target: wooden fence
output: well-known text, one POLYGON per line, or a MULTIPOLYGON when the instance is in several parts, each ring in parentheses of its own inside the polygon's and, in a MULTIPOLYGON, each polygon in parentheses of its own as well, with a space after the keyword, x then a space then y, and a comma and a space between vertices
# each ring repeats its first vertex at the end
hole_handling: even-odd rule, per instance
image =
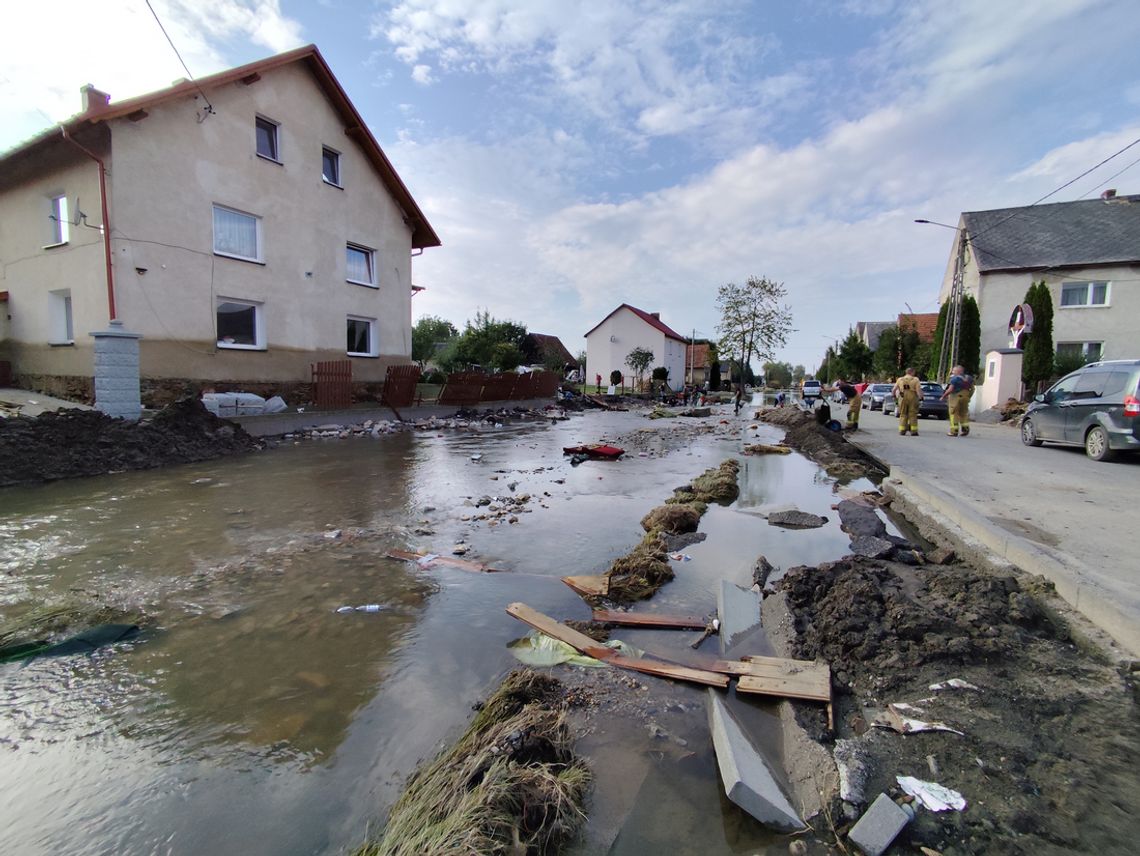
POLYGON ((396 408, 411 406, 415 400, 416 394, 416 386, 421 374, 419 367, 414 365, 405 365, 401 366, 389 366, 386 371, 386 377, 381 400, 383 404, 396 408))
POLYGON ((495 401, 518 401, 539 398, 552 398, 561 381, 560 374, 553 372, 537 372, 522 374, 511 372, 488 375, 478 372, 457 372, 449 375, 446 383, 440 393, 438 403, 451 406, 466 406, 495 401))
POLYGON ((352 403, 352 363, 348 360, 318 362, 311 365, 314 404, 317 410, 348 409, 352 403))

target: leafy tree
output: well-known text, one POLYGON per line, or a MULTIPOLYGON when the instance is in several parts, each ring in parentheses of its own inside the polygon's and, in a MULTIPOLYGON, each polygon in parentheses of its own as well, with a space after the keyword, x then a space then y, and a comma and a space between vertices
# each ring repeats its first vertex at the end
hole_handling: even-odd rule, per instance
POLYGON ((782 302, 788 294, 783 284, 752 276, 742 285, 731 283, 719 287, 716 302, 721 318, 717 325, 719 351, 733 355, 738 365, 749 372, 752 357, 771 361, 776 350, 785 344, 792 320, 791 308, 782 302))
POLYGON ((709 391, 718 391, 721 386, 721 377, 720 358, 715 344, 710 344, 709 349, 709 391))
POLYGON ((797 383, 802 381, 806 374, 806 370, 804 366, 800 364, 794 366, 792 373, 792 380, 797 383))
POLYGON ((622 385, 623 377, 621 370, 615 369, 610 372, 610 384, 614 386, 622 385))
POLYGON ((491 357, 487 364, 500 371, 512 371, 523 363, 524 356, 520 348, 511 342, 502 341, 494 344, 491 348, 491 357))
POLYGON ((1053 309, 1052 296, 1047 284, 1043 280, 1031 285, 1026 294, 1024 300, 1031 308, 1033 313, 1033 330, 1026 336, 1022 369, 1022 379, 1031 393, 1036 391, 1039 384, 1050 379, 1054 368, 1054 349, 1052 336, 1053 318, 1053 309))
POLYGON ((840 347, 839 354, 839 360, 841 371, 835 373, 837 378, 841 373, 848 380, 860 380, 871 371, 874 354, 854 330, 850 330, 840 347))
POLYGON ((765 362, 762 366, 767 386, 774 388, 786 388, 790 386, 792 381, 793 373, 792 367, 787 362, 765 362))
POLYGON ((430 360, 436 352, 438 346, 449 342, 458 336, 458 331, 452 323, 444 319, 434 316, 424 316, 418 320, 412 329, 412 358, 423 368, 426 361, 430 360))
POLYGON ((963 298, 961 310, 961 319, 959 335, 958 361, 969 375, 979 375, 981 361, 980 345, 981 339, 981 330, 980 311, 976 300, 972 295, 966 294, 963 298))
POLYGON ((645 372, 654 360, 654 355, 652 351, 641 347, 636 347, 626 357, 625 364, 636 374, 638 385, 640 387, 645 372))
POLYGON ((510 321, 494 319, 487 310, 477 311, 474 321, 469 319, 463 333, 456 338, 446 352, 447 370, 453 370, 473 364, 500 370, 510 370, 522 363, 522 344, 527 332, 525 326, 510 321), (515 350, 495 347, 501 344, 512 345, 515 350))

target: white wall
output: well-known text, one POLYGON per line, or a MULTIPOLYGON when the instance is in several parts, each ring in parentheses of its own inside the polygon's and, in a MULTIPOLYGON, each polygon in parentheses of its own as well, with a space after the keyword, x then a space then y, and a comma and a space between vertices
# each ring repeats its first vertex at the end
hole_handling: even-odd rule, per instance
POLYGON ((682 378, 684 370, 684 343, 676 343, 680 348, 680 359, 671 367, 664 360, 668 358, 667 340, 664 334, 644 321, 629 309, 623 308, 610 317, 587 336, 587 361, 586 380, 592 384, 597 374, 601 374, 603 386, 608 385, 610 372, 615 369, 632 378, 633 372, 625 363, 627 355, 637 347, 645 348, 655 355, 646 374, 647 379, 653 367, 664 365, 670 368, 670 377, 682 378))

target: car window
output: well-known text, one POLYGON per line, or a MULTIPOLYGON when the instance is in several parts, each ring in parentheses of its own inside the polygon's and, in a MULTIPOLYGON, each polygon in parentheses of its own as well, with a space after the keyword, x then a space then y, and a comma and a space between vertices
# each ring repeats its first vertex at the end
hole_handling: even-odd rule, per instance
POLYGON ((1056 384, 1045 394, 1048 401, 1056 402, 1067 400, 1072 396, 1077 383, 1080 378, 1080 374, 1073 374, 1064 378, 1056 384))
POLYGON ((1097 398, 1102 395, 1109 373, 1102 371, 1086 371, 1080 375, 1074 388, 1072 397, 1076 399, 1097 398))
POLYGON ((1102 397, 1116 397, 1121 395, 1125 391, 1131 376, 1131 372, 1125 371, 1114 371, 1108 374, 1108 375, 1101 393, 1102 397))

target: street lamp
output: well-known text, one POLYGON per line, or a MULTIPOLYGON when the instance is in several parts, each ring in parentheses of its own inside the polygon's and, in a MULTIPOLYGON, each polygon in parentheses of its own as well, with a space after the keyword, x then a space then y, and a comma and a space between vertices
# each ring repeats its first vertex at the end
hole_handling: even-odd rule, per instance
POLYGON ((821 334, 821 337, 826 339, 833 344, 828 349, 826 353, 825 370, 829 384, 833 379, 830 370, 830 361, 833 352, 837 351, 838 347, 838 341, 837 337, 821 334))
POLYGON ((940 380, 948 374, 950 368, 958 363, 961 320, 961 310, 964 293, 964 271, 966 247, 969 241, 969 235, 965 228, 926 219, 916 219, 914 223, 921 224, 934 225, 952 230, 958 233, 958 249, 950 296, 948 300, 948 311, 941 344, 937 377, 940 380))

